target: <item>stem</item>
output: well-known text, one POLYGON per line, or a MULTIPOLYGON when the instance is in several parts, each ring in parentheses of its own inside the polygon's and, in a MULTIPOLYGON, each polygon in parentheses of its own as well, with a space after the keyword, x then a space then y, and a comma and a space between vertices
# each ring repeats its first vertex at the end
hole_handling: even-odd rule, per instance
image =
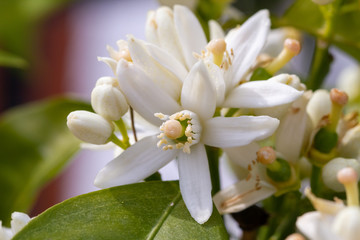
POLYGON ((123 141, 119 140, 117 136, 113 133, 112 134, 110 137, 110 141, 111 141, 115 144, 117 145, 124 150, 125 150, 130 146, 126 144, 123 141))
POLYGON ((211 179, 212 185, 212 195, 216 194, 219 190, 220 192, 220 185, 219 166, 219 158, 221 154, 220 153, 220 149, 218 148, 207 146, 206 147, 206 151, 208 159, 209 166, 211 179))
POLYGON ((324 41, 320 39, 317 39, 314 55, 313 56, 312 65, 309 77, 306 82, 308 89, 315 90, 319 88, 322 84, 330 68, 330 64, 332 59, 328 51, 329 49, 329 44, 324 41))
POLYGON ((134 117, 134 112, 132 107, 130 107, 130 113, 131 121, 131 125, 134 137, 135 142, 136 142, 138 141, 136 131, 134 117))
POLYGON ((314 165, 312 167, 311 177, 311 181, 310 183, 311 187, 311 191, 317 196, 319 196, 320 191, 321 187, 321 183, 322 179, 321 178, 321 174, 322 168, 314 165))
POLYGON ((130 147, 130 144, 128 135, 126 126, 122 118, 121 118, 117 121, 115 121, 115 123, 119 130, 123 138, 122 142, 125 144, 126 148, 130 147))

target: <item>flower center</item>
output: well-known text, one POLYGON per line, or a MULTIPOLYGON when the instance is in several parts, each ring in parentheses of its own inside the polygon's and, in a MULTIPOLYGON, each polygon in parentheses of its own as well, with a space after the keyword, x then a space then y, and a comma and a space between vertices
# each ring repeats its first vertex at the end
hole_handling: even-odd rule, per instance
POLYGON ((182 149, 186 153, 190 153, 190 146, 191 146, 199 142, 201 130, 201 126, 196 114, 190 111, 184 110, 185 111, 178 112, 170 116, 161 113, 157 113, 154 115, 165 122, 160 126, 160 133, 158 136, 159 140, 157 144, 158 147, 162 147, 163 150, 174 149, 182 149))

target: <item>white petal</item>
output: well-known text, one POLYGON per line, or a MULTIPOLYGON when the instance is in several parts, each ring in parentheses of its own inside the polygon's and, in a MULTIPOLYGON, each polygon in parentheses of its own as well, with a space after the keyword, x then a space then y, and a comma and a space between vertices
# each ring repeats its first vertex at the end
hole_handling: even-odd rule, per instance
POLYGON ((309 137, 311 132, 311 127, 312 125, 308 116, 306 112, 306 106, 309 100, 311 93, 307 92, 294 102, 292 106, 288 109, 288 113, 281 119, 279 127, 276 134, 276 150, 282 154, 286 160, 294 163, 299 160, 300 155, 305 146, 307 146, 309 137))
POLYGON ((237 30, 230 35, 225 38, 225 40, 228 44, 227 49, 233 49, 234 53, 233 67, 234 71, 233 82, 233 86, 240 81, 251 66, 255 62, 256 58, 265 44, 270 27, 269 11, 265 10, 261 10, 254 15, 250 18, 237 30))
POLYGON ((251 161, 256 160, 257 156, 256 154, 260 147, 256 142, 253 142, 249 144, 244 146, 239 147, 227 148, 223 149, 231 161, 237 165, 247 170, 249 163, 250 165, 251 161))
POLYGON ((311 240, 342 240, 336 236, 331 230, 331 226, 334 219, 334 217, 330 215, 324 214, 320 214, 322 213, 314 211, 312 212, 308 212, 301 216, 297 219, 296 224, 297 228, 306 236, 311 240))
POLYGON ((165 151, 157 147, 157 142, 159 139, 155 136, 150 136, 142 139, 133 145, 109 163, 97 174, 94 185, 100 188, 105 188, 137 182, 151 175, 171 161, 175 157, 178 150, 171 150, 165 151))
POLYGON ((225 37, 225 36, 224 32, 222 28, 218 22, 214 20, 210 20, 209 22, 210 36, 210 40, 219 39, 224 39, 225 37))
POLYGON ((182 81, 187 77, 188 72, 184 65, 165 51, 162 49, 154 45, 150 44, 145 44, 146 47, 152 57, 164 67, 169 71, 175 75, 176 77, 182 81))
POLYGON ((158 126, 163 122, 154 116, 154 114, 160 112, 164 114, 170 115, 179 111, 181 111, 180 105, 166 92, 157 85, 143 72, 133 64, 129 63, 124 60, 120 60, 117 71, 118 75, 119 84, 122 91, 125 95, 130 106, 148 121, 158 126))
POLYGON ((340 153, 340 156, 351 158, 356 158, 360 159, 360 125, 357 125, 346 132, 342 140, 338 149, 340 153))
POLYGON ((207 42, 205 35, 201 26, 195 15, 187 8, 179 5, 174 5, 174 20, 175 26, 179 39, 182 49, 184 58, 189 70, 195 62, 196 64, 197 59, 193 56, 193 52, 200 54, 203 49, 204 51, 206 46, 207 42))
POLYGON ((156 17, 157 31, 159 42, 159 46, 173 56, 179 61, 183 64, 185 63, 178 36, 176 32, 174 21, 174 15, 172 11, 169 7, 160 7, 156 12, 156 17))
POLYGON ((238 117, 216 117, 208 120, 204 123, 202 140, 204 144, 217 147, 224 148, 247 145, 253 141, 260 140, 270 136, 274 133, 279 124, 279 120, 266 116, 242 116, 238 117))
POLYGON ((183 82, 165 68, 151 56, 147 50, 144 42, 133 37, 129 35, 129 42, 128 44, 131 57, 135 65, 143 70, 148 76, 151 79, 161 88, 176 100, 179 100, 182 83, 183 82))
POLYGON ((207 155, 203 144, 197 144, 191 147, 191 153, 189 154, 182 152, 179 153, 178 158, 179 174, 180 184, 180 188, 182 195, 184 201, 191 215, 198 223, 203 224, 208 220, 212 213, 212 209, 213 205, 211 195, 211 189, 212 189, 210 176, 207 155))
POLYGON ((210 79, 215 87, 216 93, 216 104, 217 106, 221 106, 224 100, 225 96, 225 84, 224 77, 223 73, 219 67, 211 61, 207 60, 204 61, 204 62, 208 70, 208 71, 210 78, 210 79))
POLYGON ((117 62, 117 61, 111 58, 107 57, 98 57, 98 59, 97 57, 98 61, 104 62, 106 64, 110 67, 114 74, 116 74, 117 62))
POLYGON ((306 110, 313 123, 313 127, 317 127, 321 119, 326 115, 330 113, 331 109, 331 103, 329 91, 322 89, 319 90, 315 91, 308 104, 306 110))
POLYGON ((28 224, 31 219, 27 214, 20 212, 13 212, 11 215, 12 220, 11 221, 11 226, 12 232, 14 235, 18 233, 20 231, 28 224))
POLYGON ((281 83, 266 81, 252 81, 240 85, 231 91, 224 101, 223 107, 244 108, 259 108, 272 107, 285 104, 292 102, 302 95, 303 92, 281 83))
POLYGON ((208 119, 212 117, 215 111, 216 107, 216 94, 215 87, 212 82, 208 71, 206 67, 202 61, 198 61, 193 67, 187 77, 184 81, 182 90, 181 95, 181 102, 184 109, 189 110, 197 114, 203 120, 208 119))
POLYGON ((149 11, 147 15, 147 17, 145 27, 145 34, 147 41, 151 42, 149 43, 155 44, 160 46, 158 37, 157 32, 157 25, 155 17, 156 15, 155 11, 149 11))
POLYGON ((258 202, 272 195, 277 191, 275 187, 265 181, 261 181, 257 182, 253 180, 252 181, 242 180, 235 184, 230 186, 214 195, 213 199, 216 206, 218 210, 221 214, 226 213, 230 213, 237 212, 241 211, 258 202))

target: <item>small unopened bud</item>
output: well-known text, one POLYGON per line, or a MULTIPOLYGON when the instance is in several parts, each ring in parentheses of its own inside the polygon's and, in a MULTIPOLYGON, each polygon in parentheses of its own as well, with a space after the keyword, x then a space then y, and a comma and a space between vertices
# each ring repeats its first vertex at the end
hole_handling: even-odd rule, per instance
POLYGON ((261 163, 265 165, 267 165, 273 163, 276 159, 276 153, 273 149, 272 147, 267 146, 260 148, 257 152, 257 160, 261 163))
POLYGON ((348 96, 345 92, 335 88, 332 88, 330 92, 330 98, 332 102, 341 106, 345 106, 348 101, 348 96))
POLYGON ((298 55, 301 49, 301 46, 299 41, 294 39, 287 38, 284 43, 284 47, 283 49, 277 57, 267 66, 265 68, 269 73, 273 75, 290 61, 294 56, 298 55))
POLYGON ((342 192, 345 190, 344 185, 341 184, 338 180, 337 175, 340 170, 345 168, 349 168, 349 167, 356 171, 359 175, 360 171, 360 164, 356 159, 344 158, 335 158, 330 161, 323 167, 322 174, 323 181, 326 186, 334 191, 338 192, 342 192))
POLYGON ((222 64, 223 57, 226 50, 226 43, 224 39, 215 39, 210 41, 206 48, 207 48, 207 50, 213 54, 213 59, 215 64, 219 66, 222 64))
POLYGON ((96 144, 104 144, 108 142, 111 135, 113 131, 113 125, 103 117, 97 114, 86 111, 83 111, 75 111, 70 113, 67 118, 67 125, 70 130, 76 137, 85 142, 96 144))
POLYGON ((295 233, 290 235, 284 240, 305 240, 304 236, 302 236, 302 235, 298 233, 295 233))
POLYGON ((349 168, 344 168, 340 170, 337 174, 338 181, 344 185, 346 192, 347 198, 347 202, 348 206, 359 206, 359 197, 357 184, 358 180, 358 175, 354 169, 347 167, 349 168))
POLYGON ((31 219, 27 214, 19 212, 13 212, 11 216, 12 220, 11 221, 11 228, 14 235, 24 228, 24 226, 28 224, 28 223, 31 219))
POLYGON ((127 112, 128 108, 128 104, 126 100, 119 87, 117 79, 109 77, 102 77, 97 81, 96 85, 91 94, 91 103, 93 108, 95 112, 107 119, 111 121, 117 121, 127 112))

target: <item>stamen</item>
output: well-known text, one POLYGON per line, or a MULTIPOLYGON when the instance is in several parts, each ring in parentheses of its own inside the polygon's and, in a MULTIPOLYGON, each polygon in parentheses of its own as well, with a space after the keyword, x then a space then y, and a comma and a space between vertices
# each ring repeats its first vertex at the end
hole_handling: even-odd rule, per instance
POLYGON ((214 39, 209 42, 206 48, 207 48, 207 50, 213 54, 213 60, 215 64, 219 66, 221 65, 223 61, 224 53, 226 50, 226 43, 224 39, 214 39))
POLYGON ((290 61, 294 56, 298 55, 301 49, 301 46, 299 41, 294 39, 287 38, 284 43, 284 47, 283 49, 277 57, 267 66, 265 67, 266 71, 272 75, 273 75, 290 61))
POLYGON ((346 191, 347 201, 347 205, 350 206, 359 206, 359 194, 357 184, 358 180, 358 176, 356 172, 353 168, 347 167, 342 169, 337 173, 337 177, 338 181, 344 185, 346 191))
POLYGON ((329 125, 326 127, 330 130, 336 131, 337 126, 340 119, 342 115, 342 111, 348 100, 348 95, 344 92, 335 88, 332 88, 330 92, 330 98, 332 103, 331 110, 329 117, 329 125))

